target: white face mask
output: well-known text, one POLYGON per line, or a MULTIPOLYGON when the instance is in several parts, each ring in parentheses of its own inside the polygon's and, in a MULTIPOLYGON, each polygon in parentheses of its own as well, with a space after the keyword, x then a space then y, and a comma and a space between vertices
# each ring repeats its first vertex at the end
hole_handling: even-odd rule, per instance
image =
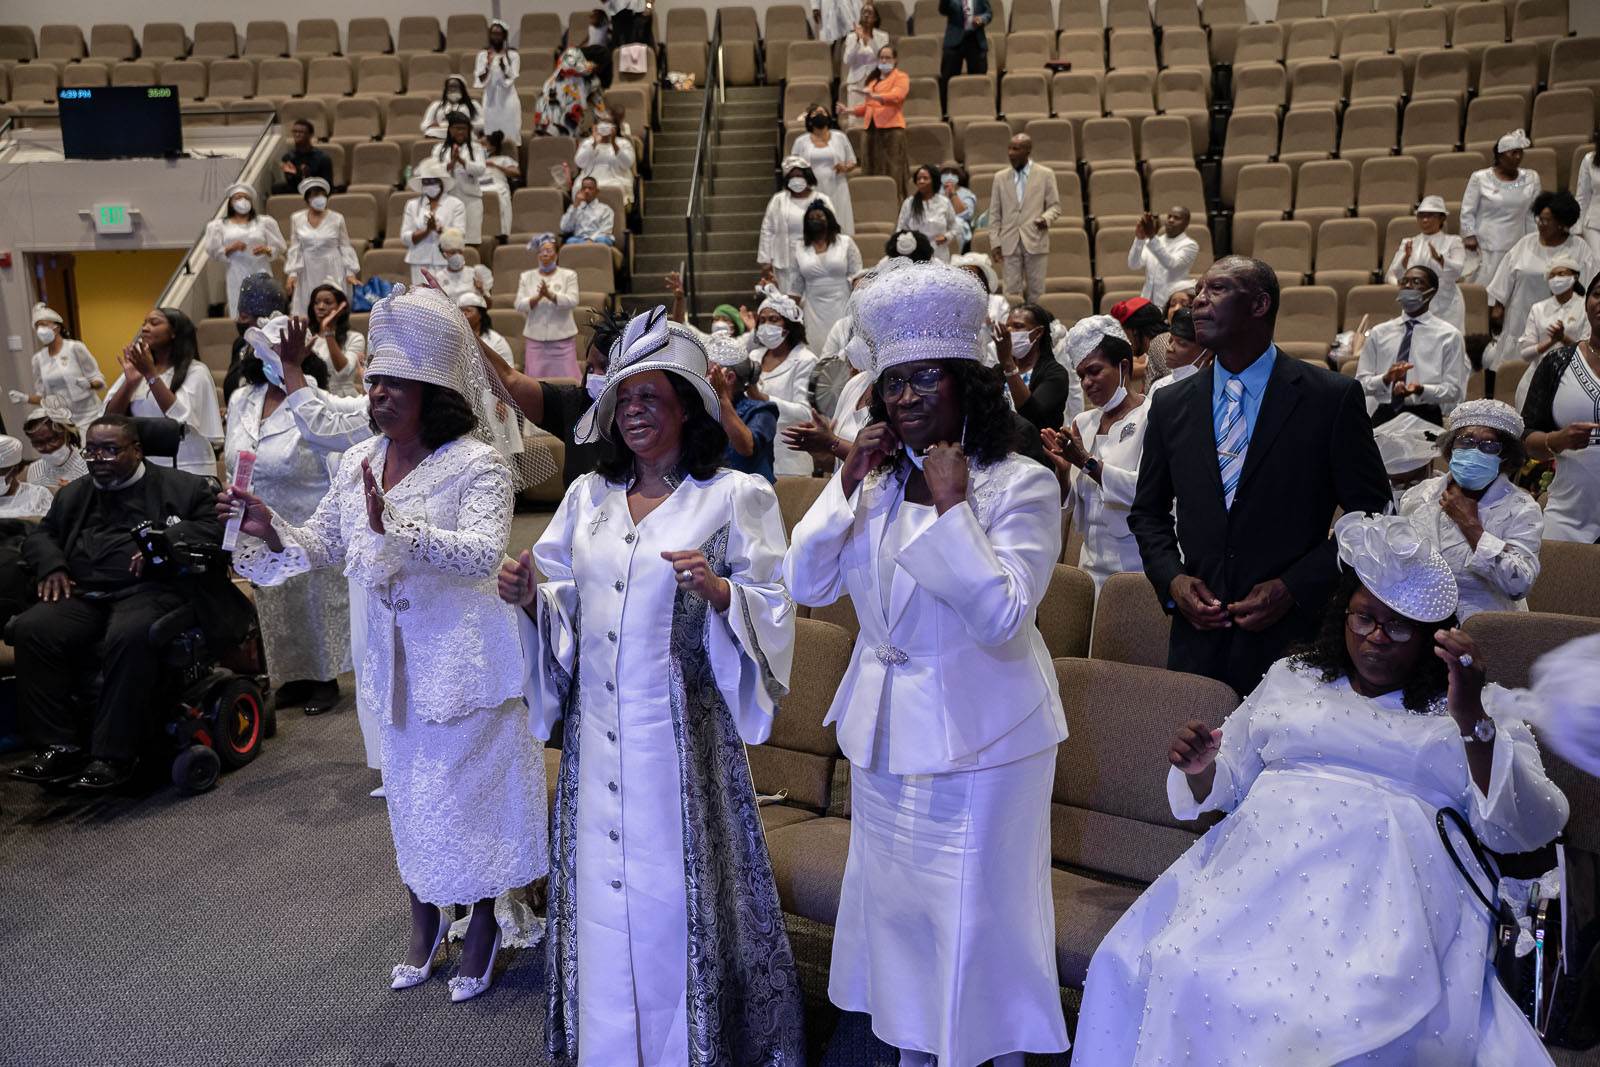
POLYGON ((1189 364, 1172 368, 1170 376, 1174 382, 1181 381, 1198 372, 1199 368, 1197 364, 1189 364))
POLYGON ((459 271, 465 266, 465 257, 460 253, 452 253, 446 257, 446 263, 448 268, 452 271, 459 271))
POLYGON ((451 90, 447 95, 446 99, 450 102, 460 102, 464 99, 464 95, 462 92, 455 90, 451 90))
POLYGON ((1564 295, 1572 289, 1576 279, 1569 274, 1551 276, 1548 280, 1549 289, 1554 296, 1564 295))
POLYGON ((1128 395, 1119 370, 1119 385, 1109 399, 1101 406, 1101 410, 1105 412, 1113 411, 1123 403, 1128 395))
POLYGON ((327 196, 317 195, 309 198, 309 204, 312 209, 316 211, 325 211, 328 201, 327 196))
POLYGON ((615 131, 615 127, 612 123, 606 122, 597 123, 594 129, 597 136, 604 138, 610 137, 615 131))
POLYGON ((41 453, 41 457, 49 466, 63 466, 71 457, 72 451, 64 441, 50 452, 41 453))
POLYGON ((231 200, 230 207, 235 214, 244 215, 248 214, 252 208, 252 201, 244 197, 236 197, 231 200))
POLYGON ((431 199, 437 198, 442 194, 443 188, 442 183, 434 181, 427 181, 422 183, 423 195, 431 199))
POLYGON ((36 328, 36 336, 41 344, 48 345, 52 344, 56 337, 56 333, 53 327, 47 326, 40 326, 36 328))
POLYGON ((604 375, 587 373, 585 379, 585 390, 592 401, 597 401, 605 389, 606 381, 604 375))
POLYGON ((881 75, 886 75, 894 70, 895 64, 891 62, 880 62, 876 65, 881 75))
POLYGON ((1016 359, 1025 358, 1031 350, 1033 344, 1031 331, 1010 331, 1012 357, 1016 359))
POLYGON ((721 320, 713 322, 711 329, 711 335, 720 337, 732 335, 732 329, 731 324, 721 320))
POLYGON ((758 326, 756 330, 757 339, 764 347, 769 349, 777 347, 783 343, 788 335, 786 329, 780 325, 768 323, 758 326))
POLYGON ((809 186, 805 178, 798 175, 788 179, 787 186, 793 193, 798 194, 806 192, 809 186))

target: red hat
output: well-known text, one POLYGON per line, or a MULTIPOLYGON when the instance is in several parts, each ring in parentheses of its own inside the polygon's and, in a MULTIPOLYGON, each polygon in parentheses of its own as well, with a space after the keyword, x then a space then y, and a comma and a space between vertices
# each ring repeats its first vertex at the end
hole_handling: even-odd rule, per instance
POLYGON ((1110 310, 1110 314, 1120 322, 1125 325, 1130 318, 1141 308, 1151 306, 1151 302, 1141 297, 1135 297, 1116 303, 1110 310))

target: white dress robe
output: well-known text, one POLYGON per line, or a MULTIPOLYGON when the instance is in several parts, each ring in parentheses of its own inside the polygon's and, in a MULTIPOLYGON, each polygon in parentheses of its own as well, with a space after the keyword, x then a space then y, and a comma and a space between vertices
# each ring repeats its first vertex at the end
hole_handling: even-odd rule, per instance
POLYGON ((816 190, 828 198, 843 234, 854 234, 853 208, 848 182, 848 175, 839 173, 834 169, 837 164, 856 164, 857 159, 847 134, 837 129, 830 131, 827 145, 818 147, 808 132, 798 135, 789 154, 805 159, 817 177, 816 190))
POLYGON ((547 737, 556 719, 566 718, 556 809, 549 915, 550 1051, 586 1067, 667 1067, 691 1064, 800 1064, 800 999, 743 746, 766 741, 790 675, 795 611, 781 581, 783 529, 775 492, 759 477, 723 469, 706 482, 687 478, 639 524, 631 518, 625 490, 593 471, 573 483, 532 554, 541 575, 536 626, 523 616, 530 708, 536 734, 547 737), (700 549, 731 586, 732 603, 725 614, 680 589, 663 551, 700 549))
POLYGON ((593 177, 599 186, 617 189, 623 195, 625 208, 632 206, 637 154, 625 127, 619 130, 611 144, 599 143, 593 135, 582 140, 575 151, 573 161, 577 171, 574 181, 578 182, 587 177, 593 177))
POLYGON ((832 44, 853 33, 853 29, 859 18, 859 5, 852 0, 810 0, 810 11, 815 15, 820 13, 820 23, 814 20, 811 25, 818 39, 832 44))
POLYGON ((207 254, 213 259, 226 264, 225 291, 229 318, 237 317, 240 285, 245 278, 258 273, 271 273, 272 260, 285 254, 287 246, 276 220, 270 216, 258 213, 254 218, 241 223, 229 218, 214 219, 206 225, 203 241, 207 254), (225 247, 239 241, 245 242, 244 249, 230 253, 224 251, 225 247), (268 247, 268 254, 258 256, 253 250, 259 247, 268 247))
POLYGON ((856 115, 853 110, 865 103, 865 80, 875 68, 879 51, 890 42, 887 33, 881 29, 873 29, 869 43, 862 43, 852 28, 845 36, 840 61, 841 79, 849 111, 841 117, 848 129, 864 126, 864 118, 856 115))
POLYGON ((1548 277, 1551 261, 1560 256, 1571 257, 1579 266, 1579 278, 1592 278, 1597 270, 1594 255, 1582 239, 1573 234, 1559 246, 1544 246, 1536 232, 1521 239, 1505 253, 1486 291, 1490 304, 1502 304, 1505 310, 1501 332, 1484 352, 1485 369, 1496 369, 1505 362, 1519 357, 1526 320, 1533 305, 1550 296, 1548 277))
POLYGON ((1104 413, 1096 407, 1082 412, 1072 419, 1090 454, 1101 463, 1101 480, 1099 484, 1080 469, 1073 473, 1072 490, 1062 504, 1062 512, 1071 515, 1075 526, 1083 533, 1083 544, 1077 566, 1094 580, 1096 597, 1111 573, 1144 570, 1136 540, 1129 530, 1127 519, 1132 505, 1150 404, 1147 399, 1110 426, 1108 434, 1098 433, 1104 413))
MULTIPOLYGON (((1581 213, 1578 231, 1589 245, 1596 258, 1600 261, 1600 196, 1595 195, 1600 191, 1600 167, 1596 166, 1595 152, 1591 150, 1584 155, 1575 177, 1576 183, 1575 197, 1579 201, 1581 213)), ((1587 285, 1589 279, 1582 279, 1583 284, 1587 285)))
POLYGON ((503 53, 491 53, 489 49, 480 50, 476 58, 473 87, 481 91, 482 107, 482 130, 487 133, 499 130, 504 134, 504 145, 521 145, 522 114, 520 98, 515 83, 521 69, 520 54, 508 44, 503 53))
POLYGON ((935 1053, 942 1067, 971 1067, 1010 1051, 1059 1052, 1069 1046, 1058 990, 1050 880, 1050 803, 1056 748, 1068 735, 1054 670, 1035 621, 1061 548, 1060 491, 1052 473, 1013 454, 986 468, 971 460, 968 500, 943 514, 904 501, 905 460, 874 472, 847 498, 837 474, 795 529, 784 575, 795 600, 817 608, 848 594, 861 625, 850 665, 827 716, 851 765, 850 842, 833 945, 828 997, 841 1009, 869 1013, 875 1035, 898 1048, 935 1053))
MULTIPOLYGON (((776 368, 766 372, 760 370, 767 349, 756 347, 751 354, 758 373, 757 386, 779 407, 778 442, 783 441, 782 434, 788 427, 811 421, 813 404, 812 383, 818 360, 808 347, 794 348, 776 368)), ((774 470, 777 476, 795 475, 809 476, 815 463, 809 453, 781 447, 775 449, 774 470)))
MULTIPOLYGON (((175 398, 172 408, 163 411, 146 382, 140 382, 135 391, 127 413, 137 417, 162 417, 186 424, 186 430, 180 442, 175 463, 164 458, 147 457, 148 461, 161 466, 173 466, 197 475, 214 479, 218 476, 215 449, 223 444, 225 436, 212 371, 200 361, 194 360, 181 386, 173 390, 175 398)), ((117 394, 124 381, 120 375, 107 390, 107 399, 117 394)), ((174 369, 170 367, 158 376, 170 388, 174 369)))
POLYGON ((1500 475, 1489 485, 1478 503, 1478 514, 1483 530, 1475 550, 1460 529, 1439 504, 1451 478, 1443 473, 1409 488, 1401 499, 1398 509, 1444 557, 1456 579, 1460 597, 1457 616, 1461 623, 1481 611, 1528 611, 1525 598, 1540 573, 1539 555, 1543 537, 1544 516, 1535 498, 1500 475))
MULTIPOLYGON (((256 600, 269 675, 275 687, 298 680, 330 681, 350 669, 350 605, 345 578, 329 570, 315 570, 257 590, 256 600)), ((304 443, 291 412, 282 401, 266 419, 262 418, 268 385, 245 385, 231 395, 224 453, 227 480, 231 484, 241 450, 256 453, 250 489, 290 525, 305 524, 329 489, 332 473, 337 470, 339 454, 320 452, 304 443)))
POLYGON ((87 475, 88 469, 79 449, 67 442, 53 453, 45 454, 28 464, 24 479, 30 483, 43 486, 54 494, 63 484, 87 475))
POLYGON ((870 422, 870 400, 865 406, 861 402, 869 394, 875 379, 869 372, 856 372, 846 383, 841 392, 831 421, 834 434, 847 443, 852 443, 861 430, 870 422))
POLYGON ((1435 826, 1435 811, 1447 806, 1463 814, 1489 849, 1516 853, 1550 842, 1566 821, 1569 804, 1545 775, 1526 717, 1528 694, 1487 686, 1482 703, 1497 725, 1490 788, 1480 793, 1468 772, 1460 727, 1446 713, 1411 714, 1395 692, 1372 700, 1356 694, 1346 679, 1323 683, 1318 672, 1280 660, 1223 726, 1213 791, 1197 804, 1182 772, 1170 767, 1166 785, 1174 816, 1189 820, 1211 810, 1231 812, 1152 884, 1103 940, 1090 963, 1076 1037, 1075 1059, 1098 1065, 1376 1064, 1524 1067, 1552 1062, 1532 1027, 1501 987, 1485 954, 1490 941, 1489 915, 1447 856, 1435 826))
MULTIPOLYGON (((1385 275, 1386 282, 1398 285, 1405 271, 1414 266, 1424 266, 1434 271, 1439 279, 1438 290, 1430 304, 1430 312, 1465 333, 1465 308, 1458 284, 1465 265, 1466 252, 1460 237, 1442 232, 1429 236, 1418 234, 1410 238, 1411 254, 1407 257, 1405 240, 1398 246, 1385 275), (1442 263, 1431 254, 1438 251, 1442 263)), ((1479 273, 1480 281, 1486 284, 1490 276, 1479 273)))
POLYGON ((1461 202, 1459 228, 1462 237, 1476 236, 1479 246, 1479 263, 1472 279, 1478 284, 1487 285, 1494 276, 1502 257, 1524 236, 1537 233, 1530 207, 1542 189, 1541 179, 1535 171, 1523 167, 1513 182, 1502 182, 1491 167, 1474 172, 1468 179, 1461 202))
POLYGON ((453 228, 465 230, 467 217, 466 207, 460 199, 446 191, 435 201, 430 202, 425 196, 416 196, 406 203, 403 214, 401 239, 406 251, 405 262, 410 265, 413 285, 423 283, 421 268, 426 268, 435 273, 444 268, 445 257, 439 246, 439 239, 444 230, 453 228), (437 231, 430 231, 420 240, 413 240, 414 233, 422 228, 431 214, 439 224, 437 231))
POLYGON ((477 292, 487 298, 492 293, 494 281, 491 269, 481 263, 476 265, 465 265, 457 272, 446 267, 433 272, 442 290, 455 302, 461 295, 471 292, 477 292))
POLYGON ((326 210, 319 225, 311 225, 309 210, 299 210, 291 216, 291 236, 284 269, 287 275, 295 277, 296 285, 292 300, 292 315, 307 316, 311 291, 324 284, 335 286, 348 297, 350 288, 347 277, 360 274, 360 261, 348 235, 346 221, 341 212, 326 210))
POLYGON ((850 236, 841 233, 824 252, 818 254, 811 245, 802 245, 797 253, 796 265, 800 282, 793 294, 802 298, 807 338, 826 338, 837 321, 848 315, 851 292, 850 277, 862 268, 862 259, 858 248, 850 236))
POLYGON ((510 185, 510 179, 501 167, 520 169, 517 159, 502 155, 487 158, 485 172, 481 183, 484 196, 494 195, 499 206, 499 228, 496 236, 509 236, 513 231, 512 191, 510 185))
MULTIPOLYGON (((460 163, 455 164, 446 183, 445 195, 452 195, 462 203, 464 210, 463 229, 466 244, 474 246, 482 244, 483 196, 482 181, 487 168, 483 151, 471 141, 460 147, 460 163)), ((452 145, 441 144, 432 152, 432 159, 450 168, 452 145)))
POLYGON ((50 490, 22 479, 14 490, 0 495, 0 518, 39 520, 43 518, 49 511, 54 498, 50 490))
MULTIPOLYGON (((1600 447, 1591 447, 1563 452, 1557 457, 1555 475, 1550 485, 1545 507, 1544 539, 1594 543, 1600 540, 1600 447)), ((1600 422, 1600 381, 1579 352, 1571 360, 1559 382, 1551 412, 1558 428, 1575 422, 1600 422)))
POLYGON ((366 337, 353 329, 347 333, 345 340, 340 347, 346 362, 342 369, 335 366, 329 353, 327 340, 319 335, 313 340, 312 351, 327 364, 329 374, 327 392, 337 397, 357 397, 363 395, 356 381, 357 365, 366 352, 366 337))
POLYGON ((84 344, 78 340, 63 338, 61 350, 52 356, 48 347, 39 349, 32 357, 33 378, 31 391, 37 395, 58 397, 66 401, 74 423, 81 436, 86 434, 88 426, 101 413, 102 399, 93 387, 95 382, 104 387, 104 379, 97 362, 84 344))
POLYGON ((1512 405, 1520 411, 1526 399, 1536 366, 1544 357, 1566 345, 1580 342, 1589 338, 1590 329, 1585 307, 1585 299, 1573 290, 1564 304, 1551 295, 1530 307, 1520 340, 1519 357, 1529 364, 1518 385, 1512 405), (1559 321, 1563 324, 1565 341, 1546 346, 1541 353, 1538 347, 1548 341, 1550 327, 1559 321))
POLYGON ((273 516, 285 550, 274 554, 260 540, 245 536, 234 558, 239 573, 266 586, 319 567, 338 567, 367 589, 368 640, 359 681, 364 696, 381 711, 385 787, 400 876, 421 901, 437 905, 474 903, 528 885, 547 871, 546 794, 541 746, 530 733, 523 699, 516 612, 497 597, 496 578, 506 547, 513 507, 511 473, 493 447, 468 436, 439 447, 385 494, 385 534, 374 533, 369 526, 360 464, 382 471, 388 439, 376 436, 347 451, 328 493, 305 525, 292 527, 273 516))
POLYGON ((913 201, 917 199, 914 193, 903 201, 896 223, 896 230, 911 230, 923 234, 932 246, 934 260, 948 263, 953 250, 959 252, 957 245, 961 227, 954 206, 942 192, 936 192, 934 196, 923 202, 920 216, 913 212, 913 201), (937 241, 938 236, 947 238, 942 244, 937 241))
POLYGON ((798 198, 785 188, 773 194, 766 208, 759 234, 757 263, 772 265, 775 271, 778 289, 791 295, 798 287, 798 272, 796 262, 803 238, 804 214, 813 201, 820 200, 838 215, 831 199, 815 188, 798 198))

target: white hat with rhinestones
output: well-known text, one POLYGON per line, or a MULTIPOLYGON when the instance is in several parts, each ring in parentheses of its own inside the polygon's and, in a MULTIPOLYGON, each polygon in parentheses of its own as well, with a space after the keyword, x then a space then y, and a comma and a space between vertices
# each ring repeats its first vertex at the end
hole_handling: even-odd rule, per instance
POLYGON ((720 401, 708 378, 708 355, 704 342, 687 326, 667 321, 667 308, 659 305, 647 311, 636 314, 611 348, 603 392, 574 426, 573 437, 577 444, 591 443, 601 437, 611 439, 620 382, 635 375, 658 370, 681 377, 694 387, 707 414, 715 421, 720 419, 720 401))
POLYGON ((1126 342, 1128 337, 1115 317, 1108 315, 1092 315, 1079 320, 1066 331, 1066 350, 1071 367, 1076 371, 1083 361, 1098 348, 1106 337, 1113 337, 1126 342))
POLYGON ((1448 425, 1452 430, 1470 426, 1481 426, 1493 429, 1520 440, 1524 431, 1524 422, 1515 408, 1505 402, 1487 398, 1480 398, 1458 404, 1448 417, 1448 425))
POLYGON ((1340 563, 1354 570, 1367 590, 1400 615, 1419 622, 1432 623, 1447 620, 1455 612, 1459 601, 1459 589, 1449 566, 1440 553, 1419 534, 1407 516, 1346 513, 1333 525, 1340 563))
POLYGON ((988 300, 981 285, 969 271, 935 261, 920 263, 894 257, 879 265, 864 279, 851 299, 854 328, 865 340, 869 354, 868 371, 876 377, 893 366, 923 360, 978 360, 988 300))
POLYGON ((450 297, 438 289, 423 287, 409 290, 398 285, 390 295, 377 302, 369 317, 367 375, 421 381, 451 389, 469 400, 473 399, 465 382, 464 371, 468 360, 478 358, 477 341, 461 311, 450 297))

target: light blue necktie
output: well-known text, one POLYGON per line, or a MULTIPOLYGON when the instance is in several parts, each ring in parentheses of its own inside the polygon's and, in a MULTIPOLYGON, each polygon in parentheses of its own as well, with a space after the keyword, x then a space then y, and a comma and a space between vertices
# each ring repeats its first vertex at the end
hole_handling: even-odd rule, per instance
POLYGON ((1232 377, 1225 383, 1225 405, 1217 430, 1219 468, 1223 487, 1225 508, 1231 508, 1242 471, 1248 446, 1248 436, 1243 404, 1244 385, 1238 377, 1232 377))

